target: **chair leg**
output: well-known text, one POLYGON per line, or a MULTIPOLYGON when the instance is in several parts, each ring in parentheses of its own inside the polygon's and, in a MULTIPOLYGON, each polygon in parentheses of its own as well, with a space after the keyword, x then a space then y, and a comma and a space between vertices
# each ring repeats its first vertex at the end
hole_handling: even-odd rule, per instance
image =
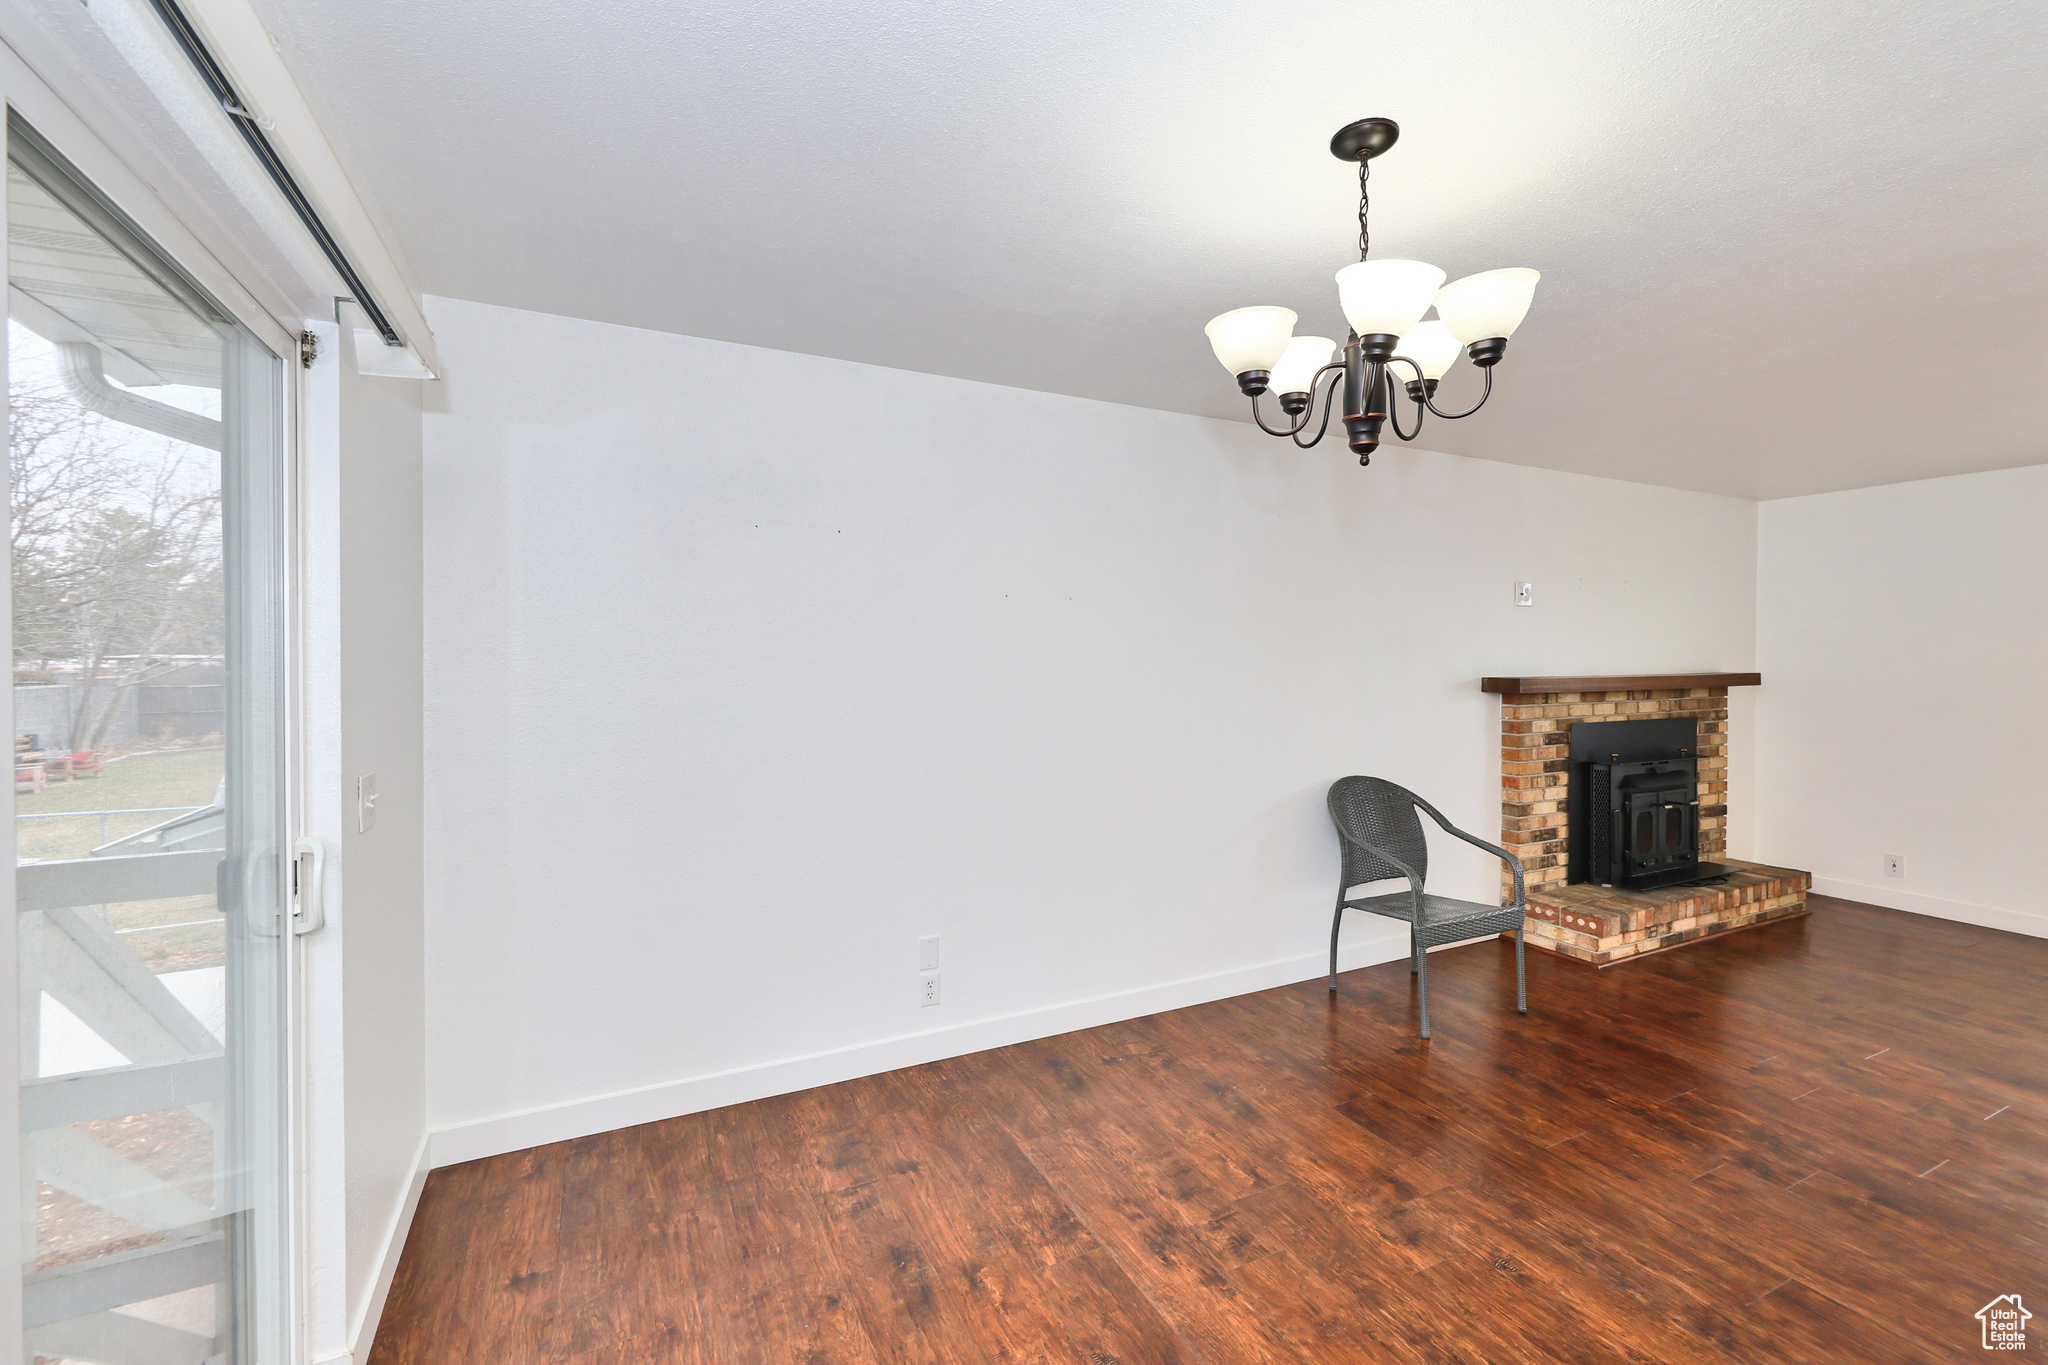
POLYGON ((1417 974, 1421 955, 1415 929, 1411 926, 1411 975, 1417 974))
POLYGON ((1339 931, 1344 907, 1341 902, 1337 906, 1333 919, 1330 946, 1329 990, 1334 993, 1337 989, 1337 962, 1339 931))
POLYGON ((1525 930, 1518 928, 1515 934, 1516 944, 1517 988, 1518 1013, 1527 1014, 1525 971, 1524 966, 1524 944, 1525 930))
POLYGON ((1431 1036, 1429 1019, 1427 993, 1427 962, 1425 953, 1419 955, 1417 974, 1419 988, 1418 992, 1420 1012, 1420 1037, 1426 1041, 1431 1036))

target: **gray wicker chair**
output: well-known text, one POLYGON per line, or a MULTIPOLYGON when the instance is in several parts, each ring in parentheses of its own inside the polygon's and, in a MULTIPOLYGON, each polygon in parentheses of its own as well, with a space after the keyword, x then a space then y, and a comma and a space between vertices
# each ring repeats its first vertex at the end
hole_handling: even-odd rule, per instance
POLYGON ((1421 1039, 1430 1038, 1427 992, 1427 949, 1432 946, 1511 930, 1516 935, 1517 1011, 1527 1013, 1523 933, 1526 908, 1523 865, 1517 856, 1454 827, 1428 802, 1394 783, 1371 777, 1349 776, 1331 785, 1327 804, 1340 837, 1342 868, 1331 938, 1330 991, 1337 990, 1337 948, 1343 913, 1348 908, 1404 920, 1411 925, 1411 973, 1418 977, 1421 1039), (1506 860, 1513 874, 1513 903, 1506 907, 1461 901, 1424 892, 1429 853, 1417 809, 1427 813, 1446 833, 1506 860), (1350 887, 1398 877, 1408 880, 1408 890, 1348 900, 1350 887))

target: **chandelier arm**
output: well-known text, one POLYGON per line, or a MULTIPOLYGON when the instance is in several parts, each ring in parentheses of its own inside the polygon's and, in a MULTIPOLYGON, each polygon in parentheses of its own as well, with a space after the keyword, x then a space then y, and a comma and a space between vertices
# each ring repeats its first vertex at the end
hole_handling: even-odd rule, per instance
MULTIPOLYGON (((1297 434, 1292 439, 1299 448, 1308 449, 1318 444, 1327 432, 1332 412, 1338 404, 1336 397, 1337 385, 1334 381, 1324 395, 1323 416, 1315 437, 1305 442, 1297 434)), ((1340 362, 1323 368, 1312 382, 1311 412, 1313 407, 1313 384, 1319 381, 1324 373, 1334 371, 1341 375, 1345 367, 1340 362)))
POLYGON ((1421 407, 1418 404, 1416 426, 1412 431, 1404 430, 1400 421, 1398 404, 1389 397, 1389 419, 1394 433, 1399 440, 1410 443, 1419 437, 1424 419, 1421 407))
POLYGON ((1388 413, 1390 422, 1397 439, 1406 442, 1414 441, 1420 436, 1424 420, 1423 407, 1417 403, 1417 420, 1413 431, 1403 430, 1399 415, 1399 401, 1389 392, 1388 413))
POLYGON ((1388 404, 1389 416, 1397 438, 1403 441, 1412 441, 1419 437, 1425 418, 1422 404, 1417 402, 1417 421, 1414 429, 1411 433, 1402 429, 1398 413, 1398 401, 1393 392, 1392 364, 1407 363, 1415 372, 1419 382, 1423 377, 1420 366, 1408 357, 1396 356, 1387 361, 1388 404))
POLYGON ((1261 395, 1255 394, 1251 396, 1255 423, 1268 435, 1279 437, 1291 437, 1306 427, 1309 417, 1309 412, 1305 409, 1300 419, 1292 428, 1277 430, 1266 425, 1260 412, 1258 400, 1261 395))
POLYGON ((1485 368, 1485 386, 1480 399, 1472 407, 1461 413, 1446 413, 1436 408, 1433 403, 1427 400, 1429 411, 1446 420, 1457 420, 1474 414, 1482 407, 1490 396, 1493 370, 1490 366, 1485 368))

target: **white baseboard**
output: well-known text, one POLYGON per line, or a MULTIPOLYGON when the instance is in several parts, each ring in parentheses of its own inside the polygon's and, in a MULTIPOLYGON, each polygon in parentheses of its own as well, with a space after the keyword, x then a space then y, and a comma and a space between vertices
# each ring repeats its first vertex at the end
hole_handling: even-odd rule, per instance
MULTIPOLYGON (((805 1089, 1267 989, 1317 977, 1327 971, 1328 957, 1317 954, 979 1021, 441 1128, 430 1132, 431 1166, 440 1167, 805 1089)), ((1403 958, 1408 950, 1405 930, 1364 925, 1356 916, 1346 932, 1357 937, 1340 949, 1339 967, 1346 971, 1403 958)))
POLYGON ((414 1167, 405 1193, 386 1230, 384 1244, 379 1256, 376 1275, 351 1331, 351 1353, 333 1358, 334 1365, 344 1361, 367 1362, 374 1339, 430 1169, 431 1135, 423 1135, 415 1157, 414 1167))
POLYGON ((1815 893, 1943 919, 2037 937, 2048 938, 2048 916, 2035 912, 2006 909, 1947 899, 1895 888, 1863 883, 1815 874, 1811 888, 1815 893))

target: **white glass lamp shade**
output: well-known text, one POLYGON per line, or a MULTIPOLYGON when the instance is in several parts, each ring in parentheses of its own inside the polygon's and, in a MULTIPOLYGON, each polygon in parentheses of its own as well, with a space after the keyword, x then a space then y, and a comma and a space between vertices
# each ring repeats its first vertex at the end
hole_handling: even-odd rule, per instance
POLYGON ((1485 339, 1510 337, 1527 314, 1540 273, 1530 268, 1503 268, 1463 277, 1443 287, 1434 300, 1439 316, 1459 342, 1468 345, 1485 339))
POLYGON ((1272 306, 1257 306, 1231 310, 1211 320, 1204 328, 1217 358, 1233 376, 1252 371, 1270 371, 1279 363, 1288 346, 1297 315, 1293 310, 1272 306))
MULTIPOLYGON (((1418 323, 1401 337, 1395 349, 1396 355, 1412 359, 1421 367, 1422 378, 1432 380, 1440 379, 1463 353, 1459 339, 1439 320, 1428 320, 1418 323)), ((1390 366, 1389 372, 1402 384, 1414 380, 1417 376, 1407 364, 1390 366)))
POLYGON ((1445 271, 1419 261, 1390 259, 1362 261, 1345 267, 1335 274, 1342 310, 1353 329, 1361 336, 1380 334, 1400 335, 1415 325, 1428 310, 1444 280, 1445 271))
POLYGON ((1330 337, 1296 336, 1291 339, 1280 361, 1272 367, 1269 385, 1270 391, 1280 394, 1309 392, 1316 373, 1330 362, 1337 345, 1330 337))

